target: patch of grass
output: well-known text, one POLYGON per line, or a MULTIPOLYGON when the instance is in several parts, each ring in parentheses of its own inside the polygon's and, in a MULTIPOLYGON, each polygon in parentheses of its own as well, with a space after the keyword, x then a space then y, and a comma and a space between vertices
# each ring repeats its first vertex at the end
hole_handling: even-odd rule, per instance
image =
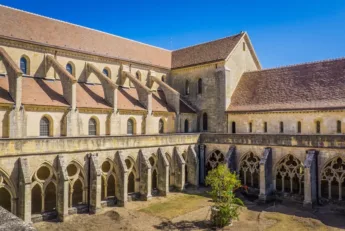
POLYGON ((210 199, 202 195, 183 194, 183 195, 171 198, 167 201, 159 203, 155 203, 149 206, 139 210, 139 211, 155 216, 170 219, 179 216, 206 206, 208 205, 208 200, 210 199))
POLYGON ((326 226, 321 222, 317 220, 310 218, 301 218, 296 216, 283 214, 279 213, 271 212, 272 213, 267 213, 263 216, 267 219, 276 221, 276 223, 268 228, 267 227, 267 231, 274 231, 278 230, 282 231, 286 230, 289 231, 293 230, 294 231, 317 230, 328 230, 326 226))

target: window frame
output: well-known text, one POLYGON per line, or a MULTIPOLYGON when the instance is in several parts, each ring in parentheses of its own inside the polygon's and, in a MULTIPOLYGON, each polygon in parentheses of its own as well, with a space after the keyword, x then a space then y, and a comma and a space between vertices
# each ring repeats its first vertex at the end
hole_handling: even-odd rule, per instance
POLYGON ((96 119, 93 117, 91 117, 88 122, 88 135, 91 136, 97 136, 98 134, 98 124, 97 119, 96 119), (91 122, 92 121, 95 123, 91 124, 91 122), (92 126, 94 127, 91 127, 92 126))

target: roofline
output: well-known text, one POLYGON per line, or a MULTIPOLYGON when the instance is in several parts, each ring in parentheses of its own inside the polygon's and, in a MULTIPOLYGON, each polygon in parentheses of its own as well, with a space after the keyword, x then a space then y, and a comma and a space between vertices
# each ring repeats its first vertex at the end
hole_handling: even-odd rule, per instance
POLYGON ((225 111, 225 113, 230 114, 235 114, 248 113, 252 113, 271 112, 279 112, 298 111, 310 111, 329 110, 344 110, 345 108, 345 106, 342 107, 340 106, 336 107, 328 107, 310 108, 304 108, 298 109, 294 108, 278 109, 270 109, 252 110, 234 110, 236 111, 229 110, 225 111))
POLYGON ((228 36, 227 36, 213 40, 208 41, 199 43, 194 45, 188 46, 174 50, 171 51, 173 52, 178 51, 186 49, 197 46, 202 45, 203 45, 217 41, 228 38, 237 36, 241 34, 243 32, 236 34, 228 36))
POLYGON ((250 52, 254 59, 254 61, 258 69, 261 70, 262 67, 258 58, 255 51, 250 39, 249 38, 248 34, 246 33, 248 32, 243 32, 243 34, 241 38, 235 46, 234 48, 229 54, 225 60, 226 62, 230 58, 234 51, 239 45, 240 40, 243 38, 248 40, 247 43, 249 44, 250 48, 249 47, 250 52))
POLYGON ((321 63, 328 62, 338 61, 345 60, 345 57, 337 57, 339 58, 334 58, 322 60, 313 61, 301 63, 288 65, 284 66, 274 67, 265 69, 257 70, 248 71, 243 73, 243 74, 257 72, 262 72, 266 71, 282 69, 286 68, 302 66, 304 65, 315 64, 321 63))
POLYGON ((23 10, 12 7, 7 6, 2 4, 0 4, 0 6, 10 9, 25 13, 40 17, 55 21, 71 25, 76 26, 81 28, 90 30, 101 33, 109 35, 123 39, 133 42, 135 42, 144 45, 159 49, 171 52, 171 50, 169 50, 159 47, 148 44, 134 40, 126 38, 116 35, 106 32, 95 29, 80 25, 72 23, 57 19, 42 15, 41 15, 23 10))

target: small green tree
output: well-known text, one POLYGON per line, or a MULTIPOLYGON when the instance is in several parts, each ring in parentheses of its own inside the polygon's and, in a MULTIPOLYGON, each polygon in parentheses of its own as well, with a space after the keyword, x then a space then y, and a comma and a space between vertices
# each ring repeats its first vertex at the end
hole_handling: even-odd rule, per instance
POLYGON ((209 192, 215 204, 213 208, 216 212, 212 211, 211 219, 214 225, 221 227, 223 227, 229 223, 232 219, 238 219, 240 206, 239 205, 243 206, 243 202, 238 198, 236 198, 233 191, 241 186, 240 180, 237 178, 236 174, 230 172, 225 164, 221 164, 216 168, 210 171, 206 179, 206 184, 211 186, 211 191, 209 192))

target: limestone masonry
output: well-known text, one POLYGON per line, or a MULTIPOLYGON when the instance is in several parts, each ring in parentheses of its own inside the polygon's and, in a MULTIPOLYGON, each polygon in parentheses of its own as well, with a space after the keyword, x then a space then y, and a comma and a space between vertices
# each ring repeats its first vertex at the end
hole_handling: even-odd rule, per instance
POLYGON ((0 206, 28 222, 58 218, 63 221, 68 215, 81 212, 97 213, 102 207, 116 204, 124 207, 133 200, 148 200, 153 196, 165 196, 172 190, 182 191, 186 187, 197 187, 204 182, 207 172, 221 163, 226 163, 231 170, 237 172, 243 184, 263 202, 276 197, 298 200, 309 208, 317 203, 345 207, 345 58, 263 70, 247 33, 243 32, 232 36, 174 51, 166 50, 98 31, 6 7, 0 7, 0 206))

